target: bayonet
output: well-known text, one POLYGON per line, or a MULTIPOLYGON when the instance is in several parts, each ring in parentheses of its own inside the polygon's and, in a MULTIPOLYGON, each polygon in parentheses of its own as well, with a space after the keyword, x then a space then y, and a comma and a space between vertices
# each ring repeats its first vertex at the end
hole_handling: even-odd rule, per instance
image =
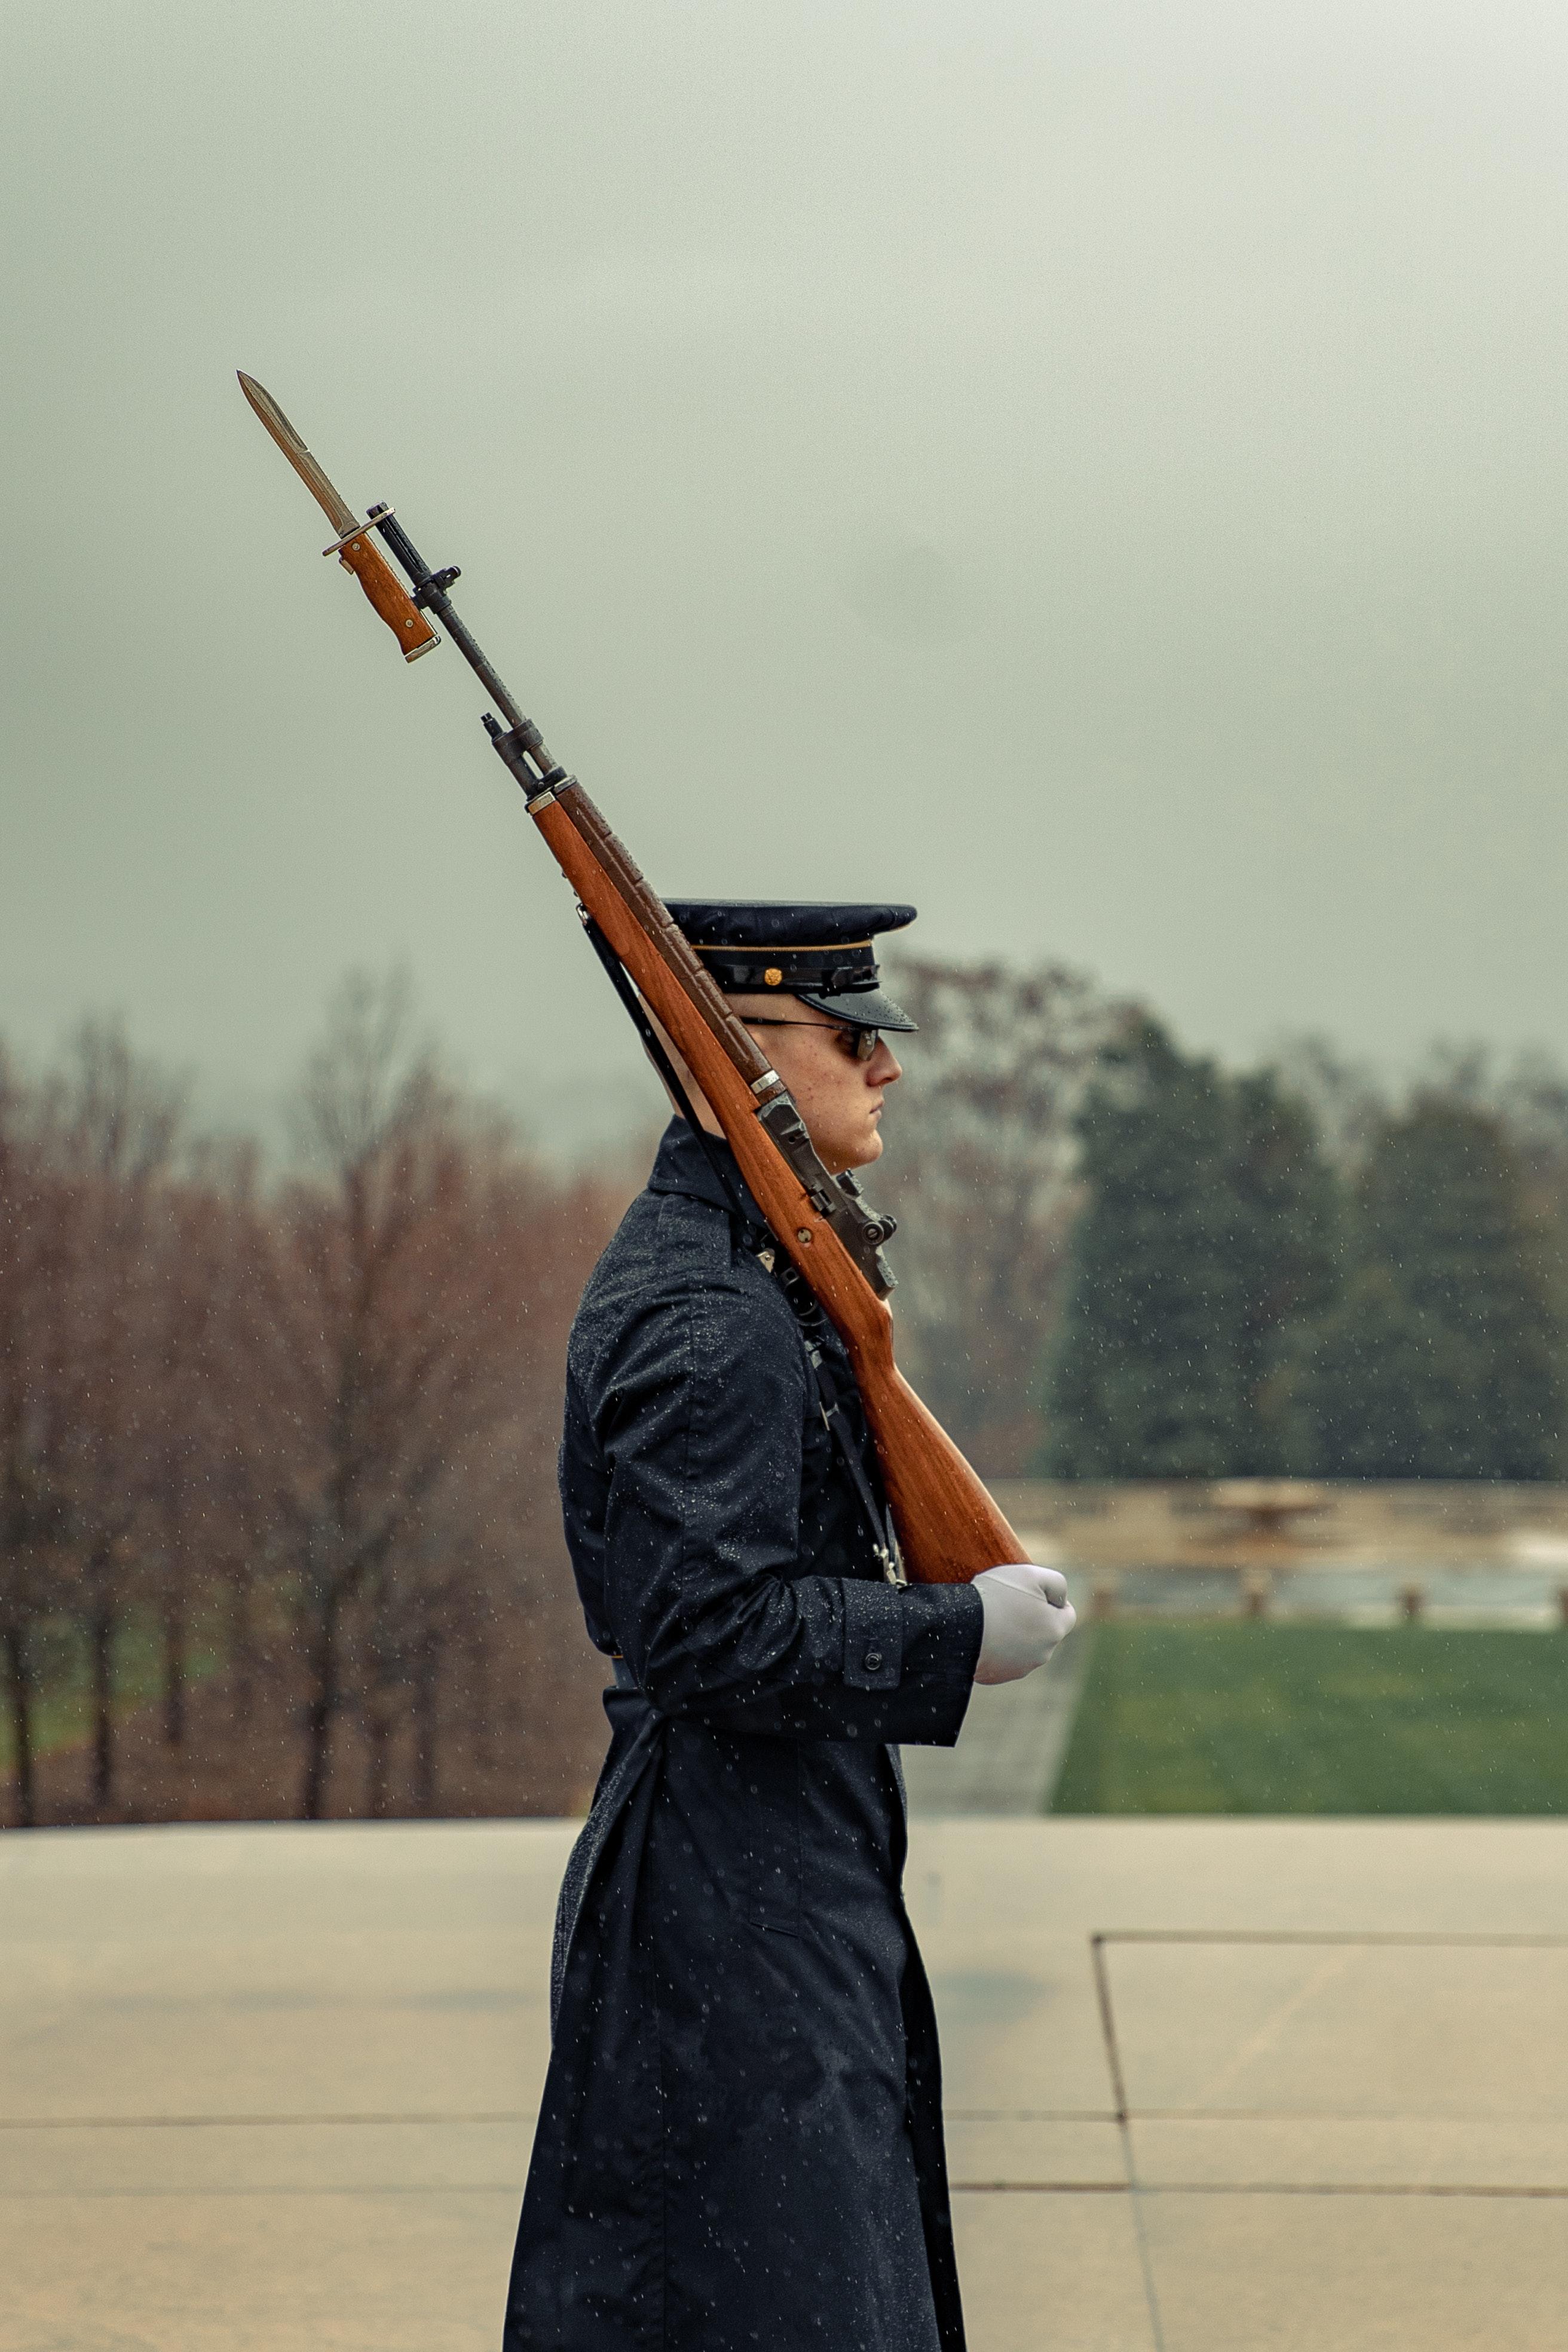
POLYGON ((237 378, 246 398, 273 440, 321 506, 338 536, 322 552, 338 555, 344 567, 355 574, 370 602, 398 640, 406 659, 412 661, 441 642, 437 632, 402 585, 370 532, 336 488, 279 405, 258 381, 239 370, 237 378))
POLYGON ((237 378, 247 399, 282 453, 310 490, 341 540, 359 529, 359 518, 344 500, 279 405, 258 381, 241 371, 237 378))

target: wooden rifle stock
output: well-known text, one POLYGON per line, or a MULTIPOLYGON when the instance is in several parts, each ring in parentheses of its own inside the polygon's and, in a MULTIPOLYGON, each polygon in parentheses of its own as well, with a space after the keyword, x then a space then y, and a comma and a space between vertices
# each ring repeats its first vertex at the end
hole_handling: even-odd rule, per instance
POLYGON ((596 923, 679 1051, 724 1130, 743 1176, 774 1235, 800 1271, 844 1340, 877 1450, 907 1572, 920 1582, 963 1582, 991 1567, 1028 1556, 973 1469, 902 1376, 894 1362, 891 1315, 757 1118, 763 1102, 783 1091, 757 1046, 580 784, 567 778, 531 798, 530 812, 588 915, 596 923))

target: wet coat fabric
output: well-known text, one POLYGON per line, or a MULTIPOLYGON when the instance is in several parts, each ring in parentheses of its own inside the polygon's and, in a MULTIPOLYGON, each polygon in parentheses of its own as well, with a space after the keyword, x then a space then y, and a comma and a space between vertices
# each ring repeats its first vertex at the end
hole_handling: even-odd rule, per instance
MULTIPOLYGON (((590 1280, 571 1339, 562 1484, 568 1538, 591 1638, 621 1661, 605 1702, 613 1736, 595 1806, 568 1872, 556 1937, 553 2048, 519 2231, 504 2339, 510 2352, 963 2352, 942 2141, 938 2053, 930 1994, 900 1898, 905 1820, 895 1743, 954 1741, 972 1690, 983 1610, 971 1587, 892 1587, 881 1579, 854 1488, 823 1423, 798 1323, 755 1251, 762 1228, 736 1216, 693 1134, 678 1119, 663 1139, 652 1177, 590 1280)), ((874 1457, 855 1404, 857 1444, 874 1480, 874 1457)))

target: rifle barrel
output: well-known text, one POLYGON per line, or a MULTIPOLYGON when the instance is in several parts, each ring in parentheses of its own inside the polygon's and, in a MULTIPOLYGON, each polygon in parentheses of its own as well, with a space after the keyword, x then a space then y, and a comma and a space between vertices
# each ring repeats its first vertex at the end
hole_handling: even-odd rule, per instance
POLYGON ((512 728, 522 728, 527 724, 522 712, 464 621, 457 614, 447 593, 447 583, 459 576, 455 568, 445 575, 432 572, 390 509, 372 507, 367 515, 409 577, 415 602, 420 608, 434 613, 512 728))

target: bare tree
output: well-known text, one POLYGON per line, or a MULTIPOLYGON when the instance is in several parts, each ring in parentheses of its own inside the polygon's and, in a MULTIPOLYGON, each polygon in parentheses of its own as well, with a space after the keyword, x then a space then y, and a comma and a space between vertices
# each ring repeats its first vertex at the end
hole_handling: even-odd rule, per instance
POLYGON ((33 1826, 38 1817, 35 1762, 37 1708, 40 1694, 42 1636, 58 1590, 59 1495, 49 1444, 51 1433, 40 1411, 36 1358, 47 1324, 44 1279, 48 1254, 49 1202, 32 1135, 29 1102, 16 1071, 0 1056, 0 1648, 11 1739, 14 1812, 21 1826, 33 1826))
MULTIPOLYGON (((504 1408, 455 1433, 454 1453, 407 1545, 399 1548, 368 1612, 371 1659, 381 1667, 383 1733, 408 1733, 408 1797, 416 1812, 432 1814, 446 1797, 443 1763, 456 1682, 462 1681, 463 1736, 458 1744, 473 1768, 505 1746, 491 1717, 496 1690, 491 1670, 496 1642, 527 1627, 536 1656, 530 1684, 536 1701, 575 1639, 575 1612, 560 1533, 553 1465, 559 1437, 562 1367, 569 1325, 584 1278, 614 1221, 621 1196, 595 1181, 562 1183, 504 1146, 487 1164, 493 1186, 489 1276, 500 1310, 504 1408)), ((381 1760, 369 1765, 367 1797, 372 1809, 394 1802, 387 1739, 381 1760)), ((507 1689, 502 1712, 515 1724, 520 1693, 514 1684, 507 1689)))
POLYGON ((911 961, 899 962, 894 988, 921 1027, 904 1048, 907 1073, 896 1100, 887 1177, 878 1172, 876 1194, 889 1197, 902 1220, 894 1259, 900 1286, 894 1303, 911 1370, 941 1419, 992 1475, 1026 1468, 1038 1436, 1037 1373, 1056 1308, 1066 1244, 1079 1200, 1074 1118, 1094 1055, 1118 1013, 1084 976, 1052 965, 1022 973, 1002 965, 911 961))
POLYGON ((480 1601, 488 1566, 475 1514, 464 1508, 456 1525, 437 1506, 386 1560, 367 1589, 363 1650, 363 1695, 367 1761, 364 1811, 376 1819, 396 1811, 393 1749, 405 1726, 413 1733, 413 1810, 425 1815, 436 1812, 439 1769, 439 1682, 447 1645, 480 1601))
POLYGON ((255 1675, 249 1606, 257 1580, 254 1483, 247 1433, 256 1373, 247 1290, 262 1243, 251 1150, 206 1146, 198 1150, 179 1181, 163 1187, 153 1236, 156 1291, 149 1323, 145 1377, 155 1404, 145 1435, 145 1465, 152 1511, 143 1530, 143 1591, 156 1626, 160 1653, 162 1737, 172 1750, 183 1749, 187 1736, 191 1644, 197 1619, 212 1620, 217 1597, 227 1589, 230 1695, 243 1719, 255 1675))
POLYGON ((552 1478, 564 1335, 582 1283, 626 1190, 551 1178, 414 1051, 398 988, 357 982, 342 991, 301 1095, 312 1172, 263 1190, 251 1154, 182 1146, 177 1094, 107 1025, 89 1027, 48 1081, 27 1086, 0 1059, 0 1698, 14 1760, 13 1820, 274 1814, 292 1769, 308 1813, 353 1809, 360 1767, 372 1811, 526 1805, 532 1775, 555 1801, 580 1785, 591 1701, 579 1656, 552 1478), (40 1707, 75 1686, 85 1667, 87 1741, 37 1745, 40 1707), (128 1632, 157 1644, 158 1703, 127 1707, 120 1666, 128 1632))
POLYGON ((354 978, 338 994, 324 1043, 310 1063, 300 1101, 301 1129, 320 1174, 289 1189, 283 1203, 273 1284, 278 1378, 272 1388, 273 1508, 292 1584, 306 1683, 301 1815, 317 1819, 325 1809, 333 1734, 345 1706, 354 1635, 364 1653, 363 1611, 373 1601, 371 1647, 382 1653, 373 1724, 387 1718, 381 1695, 401 1686, 405 1666, 405 1585, 434 1525, 462 1512, 462 1474, 471 1448, 506 1419, 513 1400, 512 1301, 500 1280, 506 1203, 504 1145, 463 1111, 426 1057, 410 1048, 405 999, 398 985, 354 978))
POLYGON ((114 1657, 117 1638, 140 1591, 148 1549, 151 1465, 164 1399, 158 1378, 156 1328, 162 1308, 159 1188, 168 1176, 180 1135, 181 1091, 153 1066, 136 1057, 119 1024, 89 1022, 78 1033, 65 1070, 43 1097, 38 1131, 63 1213, 51 1305, 54 1325, 49 1366, 63 1468, 64 1534, 75 1560, 68 1604, 87 1643, 90 1687, 90 1805, 104 1815, 113 1798, 115 1735, 114 1657))

